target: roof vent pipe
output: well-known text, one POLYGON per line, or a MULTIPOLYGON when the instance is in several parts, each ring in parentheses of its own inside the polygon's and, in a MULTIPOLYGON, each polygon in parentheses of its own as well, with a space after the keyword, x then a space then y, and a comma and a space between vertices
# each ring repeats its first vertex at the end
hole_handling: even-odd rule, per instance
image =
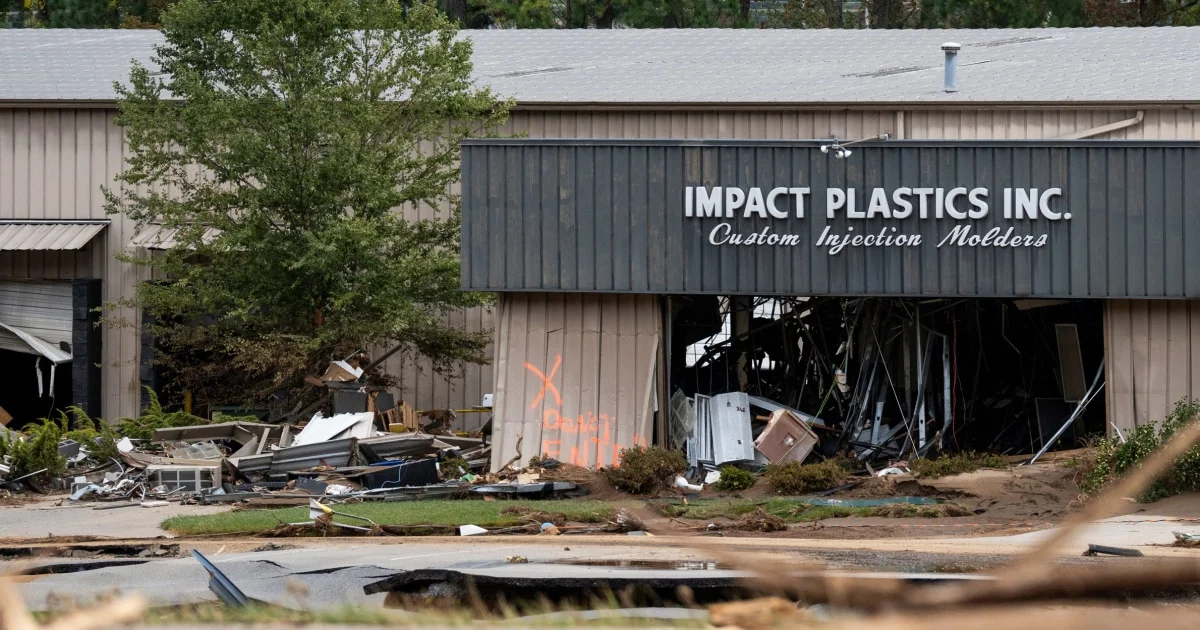
POLYGON ((957 92, 957 72, 958 64, 957 55, 962 45, 952 42, 948 42, 941 45, 945 55, 944 84, 944 91, 948 93, 957 92))

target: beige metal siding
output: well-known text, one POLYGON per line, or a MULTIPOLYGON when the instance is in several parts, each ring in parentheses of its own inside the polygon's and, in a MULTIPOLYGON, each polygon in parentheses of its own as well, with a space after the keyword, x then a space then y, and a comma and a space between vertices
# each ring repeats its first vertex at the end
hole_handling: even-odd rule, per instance
MULTIPOLYGON (((536 138, 570 137, 593 138, 671 138, 686 139, 709 138, 792 139, 823 137, 859 138, 894 131, 895 113, 882 111, 726 111, 661 111, 653 112, 605 111, 587 112, 532 110, 516 110, 500 135, 525 135, 536 138)), ((461 376, 450 378, 434 373, 427 360, 396 357, 385 364, 388 370, 399 377, 401 389, 399 396, 419 409, 434 407, 464 408, 481 404, 483 394, 494 393, 494 371, 491 365, 466 365, 461 376)), ((472 309, 450 318, 472 332, 495 330, 494 313, 489 309, 472 309)), ((422 208, 404 208, 404 215, 409 218, 426 219, 441 215, 444 209, 422 208)), ((465 418, 466 429, 474 428, 483 418, 473 415, 465 418)))
POLYGON ((1194 351, 1200 345, 1200 301, 1165 300, 1143 301, 1110 301, 1107 306, 1105 324, 1107 358, 1106 363, 1106 398, 1110 421, 1125 432, 1142 425, 1162 421, 1178 400, 1200 398, 1200 353, 1194 351))
POLYGON ((501 131, 502 135, 527 133, 530 138, 588 138, 751 139, 804 139, 837 137, 846 139, 868 137, 884 132, 893 132, 896 118, 894 112, 880 111, 666 111, 643 112, 631 111, 598 111, 590 112, 518 110, 511 115, 509 123, 501 131))
POLYGON ((0 252, 0 279, 66 279, 100 277, 93 273, 93 263, 96 258, 95 250, 104 248, 102 244, 91 244, 77 251, 39 252, 22 251, 14 252, 0 252))
MULTIPOLYGON (((18 109, 0 109, 0 219, 112 219, 112 223, 84 249, 76 252, 0 252, 0 277, 15 279, 68 279, 78 277, 97 277, 103 280, 105 301, 111 302, 131 295, 140 270, 118 262, 113 255, 132 236, 132 225, 119 216, 109 217, 104 214, 101 186, 110 184, 122 167, 124 151, 122 132, 114 125, 115 109, 18 109)), ((103 417, 111 419, 136 413, 139 399, 137 364, 139 339, 136 329, 107 326, 103 333, 103 417)), ((133 309, 121 308, 106 314, 114 321, 136 321, 133 309)))
MULTIPOLYGON (((1051 138, 1134 116, 1132 110, 985 110, 918 110, 902 112, 878 110, 708 111, 515 111, 503 133, 545 137, 808 139, 834 137, 856 139, 884 132, 907 138, 1051 138)), ((123 145, 121 131, 113 125, 114 109, 0 109, 0 218, 51 218, 72 219, 105 218, 100 185, 111 183, 123 163, 123 145)), ((85 249, 77 252, 0 252, 0 279, 67 279, 75 277, 101 277, 104 281, 106 301, 129 296, 141 271, 117 262, 112 255, 132 239, 132 227, 116 215, 111 226, 85 249)), ((396 359, 388 367, 401 378, 402 397, 420 408, 473 406, 494 389, 492 366, 467 366, 461 378, 448 379, 433 373, 425 362, 396 359)), ((104 336, 104 416, 113 417, 135 413, 138 405, 137 376, 138 333, 133 329, 106 329, 104 336)), ((1196 139, 1200 112, 1181 110, 1147 110, 1144 123, 1112 134, 1108 138, 1196 139)), ((470 330, 494 329, 493 315, 479 308, 452 318, 470 330)), ((114 314, 115 318, 136 321, 134 312, 126 309, 114 314)), ((418 216, 432 216, 433 210, 411 211, 418 216)))
MULTIPOLYGON (((1051 139, 1135 117, 1137 110, 1091 110, 1087 109, 1021 110, 990 109, 986 110, 943 110, 913 111, 906 114, 906 137, 913 139, 1051 139)), ((1184 109, 1159 110, 1145 110, 1145 118, 1141 124, 1096 137, 1099 139, 1139 139, 1194 140, 1200 127, 1200 111, 1184 109)))
POLYGON ((657 352, 661 337, 661 316, 658 297, 645 295, 558 294, 519 294, 500 295, 496 363, 497 383, 495 405, 497 427, 493 434, 492 469, 497 470, 519 454, 522 463, 538 453, 580 466, 613 466, 620 448, 651 443, 655 404, 657 352))
MULTIPOLYGON (((1162 301, 1110 301, 1106 304, 1105 329, 1106 410, 1109 422, 1125 431, 1149 422, 1161 420, 1178 399, 1200 396, 1200 333, 1200 310, 1196 302, 1166 300, 1162 301)), ((908 137, 939 139, 1043 139, 1054 138, 1134 117, 1137 111, 1063 110, 920 111, 907 113, 908 137)), ((1200 140, 1200 111, 1180 109, 1175 110, 1147 110, 1141 124, 1097 137, 1104 139, 1200 140)))

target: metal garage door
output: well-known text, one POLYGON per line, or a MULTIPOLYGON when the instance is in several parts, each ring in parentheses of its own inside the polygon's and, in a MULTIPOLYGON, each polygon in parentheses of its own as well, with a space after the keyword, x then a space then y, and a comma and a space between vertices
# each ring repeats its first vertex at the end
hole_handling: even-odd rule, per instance
MULTIPOLYGON (((0 281, 0 324, 21 330, 47 342, 55 348, 64 348, 63 343, 70 344, 72 340, 72 294, 71 283, 66 281, 0 281)), ((13 335, 0 334, 0 348, 29 354, 31 347, 13 335)))

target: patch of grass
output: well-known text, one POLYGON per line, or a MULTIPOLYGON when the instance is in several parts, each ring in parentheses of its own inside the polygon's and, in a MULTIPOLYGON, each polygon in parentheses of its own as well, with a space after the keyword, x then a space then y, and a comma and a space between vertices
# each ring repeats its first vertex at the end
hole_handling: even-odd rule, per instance
POLYGON ((910 464, 911 470, 921 477, 936 478, 972 472, 982 468, 994 468, 1003 469, 1008 467, 1008 462, 1001 456, 990 454, 982 454, 968 451, 950 456, 944 456, 937 459, 917 459, 910 464))
POLYGON ((782 494, 795 495, 820 491, 835 487, 845 479, 849 472, 841 463, 835 460, 827 460, 816 464, 801 464, 797 462, 791 462, 781 465, 769 465, 765 473, 766 479, 776 491, 782 494))
POLYGON ((876 506, 814 506, 801 499, 780 497, 767 500, 734 499, 730 500, 712 499, 693 500, 687 505, 666 504, 660 507, 663 513, 670 517, 698 520, 712 520, 717 518, 738 519, 762 509, 767 514, 778 517, 789 523, 811 522, 833 518, 860 517, 913 518, 934 518, 970 516, 971 512, 958 504, 950 503, 931 505, 919 505, 899 503, 876 506))
MULTIPOLYGON (((214 602, 151 608, 144 613, 141 622, 149 626, 208 626, 217 627, 267 625, 277 627, 281 625, 298 626, 314 625, 346 627, 364 626, 419 627, 478 627, 477 613, 470 608, 428 605, 414 611, 355 606, 346 606, 322 610, 298 610, 256 603, 243 608, 232 608, 214 602)), ((537 604, 521 606, 508 606, 485 616, 483 620, 509 625, 521 615, 531 614, 562 613, 545 619, 530 618, 520 619, 514 627, 614 627, 614 619, 587 620, 572 615, 573 608, 537 604)), ((709 624, 694 620, 663 620, 617 617, 616 621, 623 627, 708 628, 709 624)), ((34 612, 33 616, 40 623, 49 623, 68 611, 56 612, 34 612)), ((616 609, 620 607, 614 596, 612 603, 601 604, 601 609, 616 609)), ((297 593, 297 599, 303 604, 303 593, 297 593)))
POLYGON ((798 505, 791 508, 786 515, 780 515, 786 522, 812 522, 835 518, 842 518, 858 516, 872 516, 875 508, 863 507, 824 506, 798 505))
POLYGON ((955 503, 944 503, 933 505, 894 504, 883 505, 873 508, 873 516, 889 518, 935 518, 972 516, 972 512, 964 507, 955 503))
POLYGON ((688 466, 687 458, 679 451, 655 445, 647 447, 634 447, 620 450, 620 467, 602 469, 603 473, 611 485, 620 490, 634 494, 651 494, 665 487, 675 475, 685 471, 688 466))
POLYGON ((663 510, 667 516, 700 520, 711 520, 717 518, 736 519, 755 512, 761 508, 765 513, 778 517, 789 523, 811 522, 831 518, 839 518, 853 516, 870 516, 874 507, 814 506, 798 499, 773 498, 766 501, 742 500, 700 500, 690 501, 688 505, 664 505, 663 510))
MULTIPOLYGON (((455 526, 470 524, 491 528, 519 525, 530 522, 527 517, 505 509, 520 505, 540 513, 559 515, 567 522, 604 522, 615 514, 614 507, 604 502, 585 500, 557 500, 532 502, 514 501, 448 500, 424 500, 420 501, 388 502, 333 506, 336 511, 367 518, 381 525, 432 525, 455 526)), ((206 535, 267 532, 281 524, 309 522, 307 506, 281 509, 242 511, 199 516, 175 516, 161 523, 163 528, 178 535, 206 535)), ((359 521, 335 516, 336 522, 358 525, 364 525, 359 521)))
MULTIPOLYGON (((1151 424, 1140 426, 1127 436, 1125 444, 1116 438, 1109 438, 1099 441, 1094 452, 1095 457, 1082 472, 1081 488, 1086 494, 1093 495, 1097 494, 1108 485, 1141 465, 1147 457, 1182 429, 1191 423, 1200 411, 1200 402, 1180 400, 1169 415, 1158 425, 1151 424)), ((1183 492, 1200 490, 1200 446, 1195 446, 1178 458, 1168 473, 1162 475, 1138 498, 1141 502, 1148 503, 1183 492)))
POLYGON ((715 485, 718 490, 735 492, 748 489, 754 485, 756 481, 755 476, 750 472, 733 465, 725 465, 720 468, 720 477, 715 485))
MULTIPOLYGON (((327 624, 374 626, 401 625, 410 619, 407 615, 382 609, 349 606, 326 610, 299 610, 258 604, 254 604, 241 608, 231 608, 218 603, 186 605, 150 609, 144 615, 142 621, 149 625, 184 625, 199 624, 221 626, 228 624, 327 624)), ((464 622, 470 618, 465 615, 459 620, 464 622)))

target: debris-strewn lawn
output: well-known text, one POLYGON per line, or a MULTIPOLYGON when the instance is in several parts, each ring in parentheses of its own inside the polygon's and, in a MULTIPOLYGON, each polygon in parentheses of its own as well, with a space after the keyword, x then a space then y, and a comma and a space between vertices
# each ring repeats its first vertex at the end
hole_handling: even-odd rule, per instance
POLYGON ((792 498, 774 498, 767 500, 695 500, 686 505, 662 505, 663 512, 668 516, 699 520, 722 518, 737 519, 761 508, 768 514, 778 517, 789 523, 811 522, 832 518, 880 516, 894 518, 936 518, 950 516, 968 516, 970 512, 953 503, 932 505, 894 504, 864 507, 856 506, 816 506, 806 503, 804 499, 792 498))
MULTIPOLYGON (((520 507, 545 515, 560 515, 568 522, 602 522, 615 516, 615 507, 604 502, 587 500, 511 501, 453 500, 423 500, 415 501, 368 503, 330 506, 336 511, 368 518, 380 525, 433 525, 454 526, 472 524, 487 528, 521 525, 530 522, 530 515, 521 513, 520 507)), ((162 528, 179 535, 197 535, 259 533, 273 529, 281 524, 309 522, 307 506, 280 509, 239 511, 200 516, 176 516, 163 521, 162 528)), ((361 521, 334 517, 337 522, 364 525, 361 521)))

